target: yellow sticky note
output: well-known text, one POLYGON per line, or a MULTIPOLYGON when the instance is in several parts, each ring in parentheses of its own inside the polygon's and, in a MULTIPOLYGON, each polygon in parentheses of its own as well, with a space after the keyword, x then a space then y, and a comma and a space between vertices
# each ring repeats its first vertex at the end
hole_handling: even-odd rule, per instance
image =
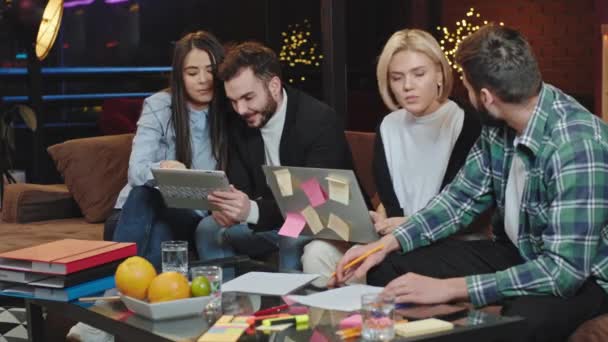
POLYGON ((326 179, 329 185, 329 199, 336 201, 345 205, 349 205, 350 194, 350 190, 349 192, 350 186, 349 181, 335 176, 329 175, 326 179))
POLYGON ((279 170, 275 170, 274 173, 282 196, 284 197, 293 195, 293 190, 291 176, 289 169, 281 169, 279 170))
POLYGON ((313 233, 315 235, 324 228, 324 227, 318 214, 314 208, 313 209, 310 205, 305 208, 305 209, 301 211, 302 216, 305 218, 306 222, 310 228, 313 233))
POLYGON ((454 324, 452 323, 434 318, 430 318, 422 320, 395 324, 395 330, 398 335, 405 337, 409 337, 449 330, 454 329, 454 324))
POLYGON ((219 324, 230 323, 234 317, 235 316, 229 315, 222 315, 215 323, 215 324, 219 324))
POLYGON ((205 333, 202 336, 198 338, 197 342, 235 342, 239 339, 242 334, 249 326, 247 323, 216 323, 205 333))
POLYGON ((328 222, 327 227, 335 232, 341 238, 346 241, 348 241, 350 233, 350 229, 349 225, 338 216, 332 213, 330 213, 328 222))

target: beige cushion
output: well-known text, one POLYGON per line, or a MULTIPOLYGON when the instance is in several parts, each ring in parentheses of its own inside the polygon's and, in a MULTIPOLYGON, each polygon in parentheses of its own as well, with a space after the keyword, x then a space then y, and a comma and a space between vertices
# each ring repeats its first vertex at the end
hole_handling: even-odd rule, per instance
POLYGON ((65 185, 61 184, 55 185, 46 185, 18 183, 6 185, 2 208, 2 218, 4 222, 17 222, 21 223, 78 216, 80 212, 72 196, 65 185))
POLYGON ((127 172, 133 134, 124 134, 71 140, 49 147, 48 151, 55 163, 58 170, 63 176, 65 183, 81 210, 87 222, 103 222, 110 214, 115 204, 118 194, 127 182, 127 172))

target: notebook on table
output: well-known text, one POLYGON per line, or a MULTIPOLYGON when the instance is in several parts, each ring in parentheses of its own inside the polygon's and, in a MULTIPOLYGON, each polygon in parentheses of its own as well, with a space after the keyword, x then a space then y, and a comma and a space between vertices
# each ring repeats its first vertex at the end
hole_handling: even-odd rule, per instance
POLYGON ((20 249, 0 254, 0 268, 5 269, 28 272, 33 272, 64 275, 73 273, 107 263, 135 255, 137 251, 135 243, 128 243, 108 241, 68 239, 64 239, 20 249))

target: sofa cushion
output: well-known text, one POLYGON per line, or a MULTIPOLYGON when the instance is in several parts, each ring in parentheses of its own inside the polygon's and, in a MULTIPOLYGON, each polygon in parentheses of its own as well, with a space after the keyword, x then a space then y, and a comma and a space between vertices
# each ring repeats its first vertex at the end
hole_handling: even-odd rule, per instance
POLYGON ((374 197, 376 193, 375 183, 372 171, 372 162, 374 151, 375 133, 351 131, 346 131, 345 133, 353 158, 354 169, 364 190, 370 198, 370 199, 374 197))
POLYGON ((124 134, 71 140, 48 147, 48 151, 55 163, 58 170, 63 176, 65 183, 81 210, 87 222, 103 222, 110 214, 115 204, 118 194, 127 182, 127 172, 133 134, 124 134))
POLYGON ((75 218, 24 223, 10 223, 0 220, 0 225, 2 233, 2 239, 0 239, 0 253, 11 251, 44 243, 67 238, 90 240, 102 240, 103 224, 99 223, 95 224, 88 223, 81 217, 75 218))
POLYGON ((34 184, 18 183, 6 185, 2 208, 2 218, 4 222, 16 222, 23 223, 28 222, 79 216, 80 212, 72 196, 65 185, 61 184, 55 185, 44 185, 34 184))

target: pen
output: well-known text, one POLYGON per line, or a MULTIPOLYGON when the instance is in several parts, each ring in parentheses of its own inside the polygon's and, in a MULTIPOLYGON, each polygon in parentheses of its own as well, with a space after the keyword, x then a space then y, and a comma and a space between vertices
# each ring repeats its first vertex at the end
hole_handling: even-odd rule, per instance
POLYGON ((295 316, 281 318, 267 319, 263 320, 262 325, 267 326, 290 323, 300 324, 307 323, 309 319, 309 315, 297 315, 295 316))
POLYGON ((278 313, 280 314, 275 314, 260 316, 251 316, 247 319, 247 323, 251 325, 255 324, 257 322, 268 319, 277 318, 283 318, 292 317, 291 315, 283 313, 278 313))
POLYGON ((273 307, 266 309, 260 310, 254 313, 253 315, 256 316, 261 316, 268 315, 281 312, 289 307, 290 306, 286 304, 282 304, 284 305, 281 305, 273 307))
MULTIPOLYGON (((381 250, 384 248, 384 244, 380 244, 380 245, 367 252, 348 263, 342 270, 346 270, 358 263, 362 261, 368 257, 372 254, 381 250)), ((333 272, 330 278, 333 278, 336 274, 337 273, 333 272)))

